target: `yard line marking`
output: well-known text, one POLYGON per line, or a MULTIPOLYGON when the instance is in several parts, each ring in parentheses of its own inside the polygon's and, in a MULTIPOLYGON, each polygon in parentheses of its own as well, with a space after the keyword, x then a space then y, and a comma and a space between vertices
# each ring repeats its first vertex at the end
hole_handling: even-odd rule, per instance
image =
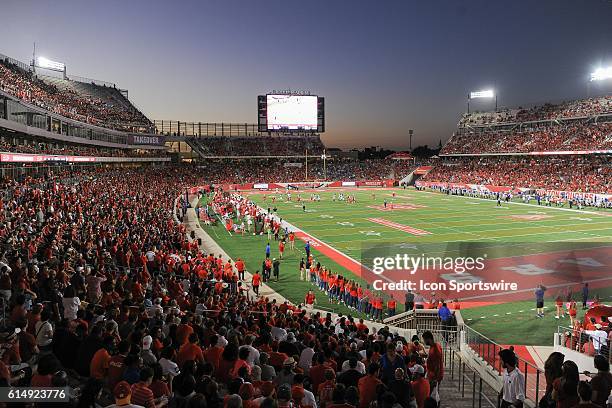
POLYGON ((409 234, 419 236, 425 235, 429 235, 432 233, 427 231, 415 228, 397 223, 381 218, 367 218, 367 220, 387 227, 409 233, 409 234))

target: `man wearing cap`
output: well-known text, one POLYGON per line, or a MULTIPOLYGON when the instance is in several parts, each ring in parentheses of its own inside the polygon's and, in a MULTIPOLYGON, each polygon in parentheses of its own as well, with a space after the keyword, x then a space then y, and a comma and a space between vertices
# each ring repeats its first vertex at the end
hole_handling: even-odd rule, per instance
POLYGON ((594 324, 595 330, 585 330, 584 333, 588 335, 592 340, 596 355, 601 353, 601 348, 607 344, 607 338, 608 336, 606 332, 602 329, 602 325, 598 323, 594 324))
POLYGON ((274 380, 275 384, 279 385, 284 384, 292 384, 295 375, 294 368, 296 363, 293 357, 288 357, 283 363, 282 369, 280 371, 277 376, 274 380))
POLYGON ((140 354, 144 364, 148 366, 154 366, 157 362, 157 358, 151 350, 152 340, 152 336, 148 335, 143 338, 142 343, 142 350, 140 354))
POLYGON ((421 364, 415 364, 410 370, 412 374, 413 380, 411 383, 412 389, 418 408, 423 408, 425 399, 429 397, 430 393, 430 386, 429 382, 425 378, 425 370, 421 364))
POLYGON ((317 408, 317 405, 314 394, 310 391, 304 388, 304 379, 305 379, 303 374, 296 374, 294 377, 293 385, 291 389, 292 396, 296 404, 298 404, 303 407, 310 406, 308 407, 317 408))
POLYGON ((516 356, 513 351, 506 349, 499 351, 499 354, 504 370, 502 375, 503 387, 500 395, 502 400, 501 405, 502 408, 516 407, 522 408, 525 397, 525 380, 524 376, 516 366, 517 361, 516 356))
POLYGON ((408 408, 415 405, 415 400, 410 380, 406 376, 406 370, 400 368, 395 369, 394 378, 388 385, 390 391, 394 394, 396 398, 398 403, 404 408, 408 408))
POLYGON ((115 400, 115 404, 111 404, 105 408, 119 408, 117 407, 126 408, 145 408, 140 405, 132 404, 131 401, 131 389, 129 383, 121 381, 113 388, 113 392, 115 400))

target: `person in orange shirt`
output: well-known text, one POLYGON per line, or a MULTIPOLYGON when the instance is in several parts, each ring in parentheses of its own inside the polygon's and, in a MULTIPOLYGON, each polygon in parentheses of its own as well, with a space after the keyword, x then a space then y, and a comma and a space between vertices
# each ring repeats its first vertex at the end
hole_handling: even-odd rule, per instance
POLYGON ((238 272, 238 276, 240 280, 244 281, 244 277, 245 267, 244 261, 240 258, 237 258, 235 265, 238 272))
POLYGON ((205 360, 213 365, 215 371, 218 371, 222 354, 225 348, 218 346, 218 336, 213 334, 210 338, 210 346, 205 352, 205 360))
POLYGON ((429 346, 429 353, 426 361, 427 371, 427 376, 431 388, 435 387, 442 381, 444 373, 444 368, 443 353, 441 345, 435 342, 433 335, 430 331, 425 331, 422 336, 425 345, 429 346))
POLYGON ((257 294, 255 295, 259 295, 259 288, 261 281, 261 276, 259 275, 259 271, 256 271, 254 275, 252 277, 252 283, 253 291, 257 294))
POLYGON ((376 399, 376 390, 378 385, 383 383, 378 379, 379 375, 379 367, 378 363, 371 363, 368 368, 368 374, 360 379, 359 378, 358 384, 358 388, 360 397, 359 402, 359 408, 367 408, 370 404, 370 403, 376 399))
POLYGON ((396 307, 396 302, 392 295, 387 303, 388 312, 388 316, 391 317, 395 315, 396 307))
POLYGON ((107 375, 111 358, 110 351, 114 346, 114 337, 109 336, 104 339, 104 343, 103 347, 96 352, 93 357, 90 363, 90 376, 99 380, 104 380, 107 375))
POLYGON ((285 244, 284 240, 280 240, 279 243, 279 258, 281 259, 283 258, 283 254, 285 249, 285 244))
POLYGON ((413 377, 413 381, 411 383, 412 388, 417 404, 417 408, 424 408, 424 402, 426 398, 430 396, 430 385, 428 381, 424 378, 425 372, 424 368, 421 365, 417 364, 411 368, 411 372, 413 377))
POLYGON ((316 298, 314 292, 311 290, 309 290, 305 297, 305 305, 308 307, 313 307, 314 303, 316 303, 316 298))
POLYGON ((186 344, 189 337, 194 331, 193 327, 189 323, 189 317, 184 316, 181 318, 181 322, 178 326, 176 330, 176 338, 179 345, 186 344))
POLYGON ((181 369, 186 361, 192 360, 198 363, 204 363, 204 358, 202 350, 198 344, 198 335, 195 333, 191 333, 189 336, 189 342, 181 346, 177 354, 177 363, 181 369))
POLYGON ((295 236, 294 232, 290 232, 289 235, 289 240, 290 248, 292 251, 296 248, 294 246, 295 236))

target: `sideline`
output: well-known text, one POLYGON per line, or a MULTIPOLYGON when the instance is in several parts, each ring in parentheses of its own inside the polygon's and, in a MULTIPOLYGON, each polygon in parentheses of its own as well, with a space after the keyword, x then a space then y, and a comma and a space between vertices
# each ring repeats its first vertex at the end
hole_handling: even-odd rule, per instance
MULTIPOLYGON (((211 253, 220 255, 225 259, 232 259, 227 253, 200 225, 195 212, 195 207, 198 203, 198 199, 197 194, 192 198, 190 193, 190 201, 191 207, 188 208, 184 219, 184 223, 186 228, 188 239, 191 240, 190 234, 191 230, 195 233, 196 239, 200 238, 202 242, 200 249, 207 253, 211 253)), ((393 327, 394 331, 399 333, 402 336, 408 339, 415 333, 415 330, 401 328, 387 324, 372 321, 364 318, 364 322, 375 334, 381 328, 388 326, 393 327)), ((275 291, 269 286, 262 282, 259 289, 259 296, 266 296, 270 301, 275 300, 277 304, 281 304, 285 302, 297 306, 296 304, 275 291)), ((333 318, 338 317, 338 313, 326 310, 322 310, 317 308, 303 308, 307 313, 312 314, 319 313, 324 317, 330 312, 333 318)), ((250 282, 252 278, 252 274, 245 268, 245 281, 250 282)), ((255 298, 255 294, 249 284, 248 287, 249 298, 255 298)))

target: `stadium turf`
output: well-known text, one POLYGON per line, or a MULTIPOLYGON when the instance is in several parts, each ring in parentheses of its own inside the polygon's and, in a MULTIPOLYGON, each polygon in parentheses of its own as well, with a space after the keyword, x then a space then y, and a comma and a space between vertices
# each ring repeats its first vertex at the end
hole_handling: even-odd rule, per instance
MULTIPOLYGON (((276 209, 278 215, 304 233, 303 239, 314 239, 313 252, 315 259, 340 274, 351 277, 362 274, 356 267, 369 246, 376 244, 398 244, 417 245, 429 254, 457 255, 464 251, 466 243, 486 246, 492 258, 507 260, 522 256, 523 263, 534 260, 528 255, 540 256, 544 252, 551 252, 551 245, 559 245, 564 251, 575 246, 583 250, 612 242, 612 213, 587 209, 581 211, 518 203, 502 203, 501 207, 494 201, 446 195, 434 192, 409 189, 374 189, 344 190, 344 194, 355 195, 357 202, 350 204, 332 199, 340 190, 320 191, 321 202, 310 202, 310 192, 301 192, 302 203, 294 201, 297 193, 293 191, 293 201, 280 200, 285 194, 251 192, 248 197, 264 208, 276 209)), ((519 298, 508 292, 506 297, 482 298, 467 296, 465 300, 479 300, 483 303, 466 302, 472 307, 461 310, 466 323, 486 336, 503 344, 552 345, 552 334, 559 325, 569 325, 569 319, 557 320, 552 315, 554 304, 548 300, 548 315, 543 318, 536 318, 532 292, 537 283, 529 276, 523 284, 529 287, 519 298)), ((233 257, 242 256, 249 271, 260 269, 264 258, 267 236, 229 234, 221 224, 214 227, 202 226, 233 257)), ((304 242, 297 238, 294 252, 287 247, 281 266, 280 282, 270 282, 272 288, 294 302, 301 303, 311 283, 299 281, 299 260, 304 254, 304 242)), ((598 283, 590 293, 598 293, 605 302, 609 294, 607 278, 582 272, 581 278, 597 278, 598 283)), ((318 307, 348 313, 346 306, 330 303, 322 292, 316 291, 318 307)), ((566 276, 564 280, 551 282, 551 289, 546 293, 549 298, 562 294, 567 282, 575 279, 566 276)), ((271 242, 272 256, 278 258, 278 244, 271 242)), ((357 279, 363 283, 372 281, 372 275, 357 279)), ((585 252, 578 252, 577 259, 586 259, 585 252)), ((393 279, 405 278, 395 273, 393 279)), ((545 278, 541 283, 549 283, 545 278)))

